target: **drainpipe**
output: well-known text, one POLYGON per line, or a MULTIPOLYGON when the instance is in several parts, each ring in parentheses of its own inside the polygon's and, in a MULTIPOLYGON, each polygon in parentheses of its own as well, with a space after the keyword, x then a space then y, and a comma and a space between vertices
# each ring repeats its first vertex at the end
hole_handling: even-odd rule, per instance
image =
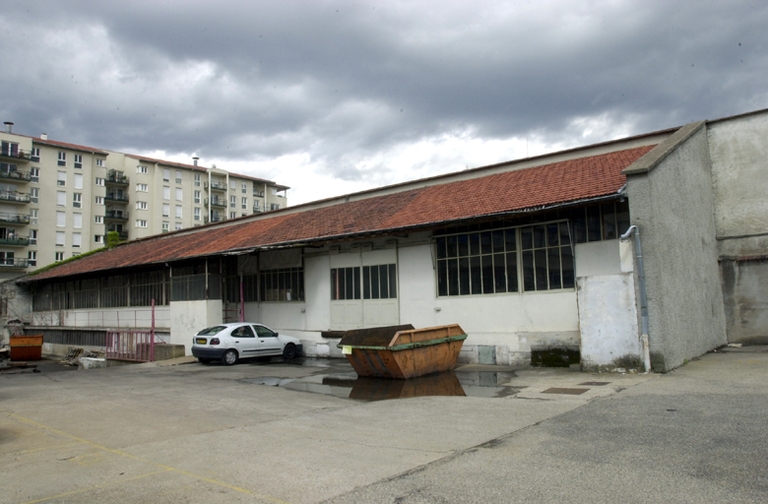
POLYGON ((640 293, 641 315, 641 325, 642 331, 641 338, 644 360, 645 373, 649 373, 651 369, 648 328, 648 313, 647 298, 643 258, 641 248, 639 228, 633 224, 619 239, 625 241, 634 233, 635 250, 638 268, 638 276, 640 293))

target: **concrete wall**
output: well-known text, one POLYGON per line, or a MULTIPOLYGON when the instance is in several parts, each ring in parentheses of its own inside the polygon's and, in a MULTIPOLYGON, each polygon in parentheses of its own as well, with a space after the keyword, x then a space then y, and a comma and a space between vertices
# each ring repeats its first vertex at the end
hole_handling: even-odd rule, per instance
POLYGON ((635 291, 633 259, 631 242, 612 240, 580 244, 576 246, 576 263, 581 344, 581 365, 583 370, 610 370, 618 368, 633 369, 639 368, 642 362, 635 291))
POLYGON ((684 127, 628 169, 627 191, 632 222, 640 229, 648 292, 650 350, 653 370, 665 372, 726 342, 723 300, 718 267, 715 234, 714 197, 706 129, 700 124, 684 127))
POLYGON ((171 334, 170 343, 184 345, 186 354, 191 355, 192 338, 195 334, 204 328, 222 323, 223 317, 222 304, 221 300, 202 300, 198 301, 190 301, 170 302, 170 324, 171 334))
POLYGON ((6 314, 0 318, 0 344, 9 342, 9 337, 12 333, 12 329, 8 329, 8 321, 19 321, 23 323, 27 323, 31 322, 32 304, 32 296, 25 289, 21 289, 12 281, 7 281, 0 284, 0 300, 6 304, 6 314))
POLYGON ((768 199, 766 192, 768 181, 768 111, 710 123, 708 134, 715 194, 715 216, 727 327, 728 341, 746 343, 768 343, 768 262, 765 258, 768 254, 768 199))

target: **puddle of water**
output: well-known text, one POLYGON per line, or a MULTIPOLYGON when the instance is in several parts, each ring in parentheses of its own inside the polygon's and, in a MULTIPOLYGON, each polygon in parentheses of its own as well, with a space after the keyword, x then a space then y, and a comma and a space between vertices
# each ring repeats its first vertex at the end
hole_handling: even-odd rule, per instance
POLYGON ((333 374, 321 374, 294 379, 282 379, 275 377, 267 377, 238 380, 241 382, 281 387, 290 390, 322 394, 365 401, 432 396, 465 396, 495 398, 502 398, 516 395, 521 389, 504 385, 514 377, 515 373, 479 372, 457 373, 453 371, 402 380, 382 379, 357 376, 354 372, 333 374))

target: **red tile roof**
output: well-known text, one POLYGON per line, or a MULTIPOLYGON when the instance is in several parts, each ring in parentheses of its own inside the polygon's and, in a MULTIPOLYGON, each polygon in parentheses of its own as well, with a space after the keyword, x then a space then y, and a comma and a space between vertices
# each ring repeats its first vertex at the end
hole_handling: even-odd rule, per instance
POLYGON ((386 194, 315 208, 310 203, 305 211, 298 207, 233 222, 139 240, 65 264, 28 278, 30 281, 165 262, 253 248, 281 246, 407 229, 428 228, 454 221, 530 210, 614 195, 626 184, 626 177, 621 171, 655 147, 651 145, 552 163, 531 168, 497 173, 386 194))

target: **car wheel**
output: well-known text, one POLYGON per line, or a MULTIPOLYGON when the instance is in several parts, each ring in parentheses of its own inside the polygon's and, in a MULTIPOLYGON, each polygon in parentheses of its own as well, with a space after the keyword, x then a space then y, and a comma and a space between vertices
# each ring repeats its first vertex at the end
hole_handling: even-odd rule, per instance
POLYGON ((210 358, 204 358, 198 357, 198 361, 203 364, 208 364, 212 361, 211 360, 210 358))
POLYGON ((291 360, 295 358, 297 354, 296 348, 294 344, 290 343, 285 346, 283 353, 283 358, 286 360, 291 360))
POLYGON ((232 365, 236 363, 238 358, 238 354, 236 350, 230 349, 225 352, 222 356, 222 363, 225 365, 232 365))

